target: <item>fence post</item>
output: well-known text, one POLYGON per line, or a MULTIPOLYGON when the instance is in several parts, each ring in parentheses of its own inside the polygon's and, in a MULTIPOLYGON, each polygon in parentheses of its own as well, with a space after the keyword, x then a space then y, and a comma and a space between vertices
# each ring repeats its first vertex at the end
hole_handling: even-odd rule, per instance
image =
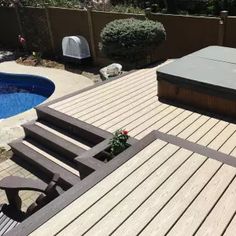
POLYGON ((53 35, 51 27, 50 15, 49 14, 48 4, 46 2, 45 4, 45 11, 47 24, 48 28, 49 34, 51 45, 52 51, 54 54, 55 56, 55 47, 53 35))
POLYGON ((218 45, 223 46, 224 46, 225 42, 226 28, 228 13, 228 11, 221 11, 220 14, 219 28, 218 39, 218 45))
POLYGON ((91 45, 91 49, 93 60, 96 65, 97 62, 96 48, 95 44, 94 33, 93 23, 92 16, 92 7, 90 6, 87 7, 88 22, 90 39, 91 45))
POLYGON ((145 14, 146 18, 150 19, 151 13, 151 8, 146 8, 145 10, 145 14))

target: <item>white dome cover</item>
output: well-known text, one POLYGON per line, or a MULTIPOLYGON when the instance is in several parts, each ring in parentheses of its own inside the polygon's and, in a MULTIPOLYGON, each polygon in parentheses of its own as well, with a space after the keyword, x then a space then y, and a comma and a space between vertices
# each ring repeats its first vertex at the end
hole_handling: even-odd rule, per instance
POLYGON ((64 37, 62 41, 62 47, 63 55, 69 57, 80 59, 82 59, 87 58, 91 56, 88 42, 87 41, 83 36, 66 36, 68 37, 64 37))

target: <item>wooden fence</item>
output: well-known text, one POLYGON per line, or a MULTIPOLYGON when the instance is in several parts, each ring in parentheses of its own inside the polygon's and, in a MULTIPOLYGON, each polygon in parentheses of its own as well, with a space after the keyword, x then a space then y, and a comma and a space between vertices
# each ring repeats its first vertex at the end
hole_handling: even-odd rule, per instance
POLYGON ((122 19, 132 17, 140 19, 148 18, 154 20, 160 21, 165 27, 167 34, 167 41, 155 49, 151 55, 151 61, 155 61, 170 58, 175 58, 180 57, 197 50, 210 45, 220 45, 236 47, 236 32, 233 30, 236 25, 236 17, 228 17, 224 11, 220 17, 201 17, 173 15, 155 14, 147 11, 145 15, 140 15, 116 13, 102 12, 94 11, 90 9, 86 10, 80 10, 48 7, 44 8, 36 8, 28 7, 16 9, 12 8, 0 7, 0 45, 15 48, 18 46, 18 35, 23 34, 26 38, 28 46, 31 50, 38 50, 52 54, 61 55, 61 41, 64 36, 73 35, 82 35, 88 40, 92 53, 94 61, 99 64, 107 63, 107 58, 99 51, 100 32, 107 23, 116 19, 122 19))

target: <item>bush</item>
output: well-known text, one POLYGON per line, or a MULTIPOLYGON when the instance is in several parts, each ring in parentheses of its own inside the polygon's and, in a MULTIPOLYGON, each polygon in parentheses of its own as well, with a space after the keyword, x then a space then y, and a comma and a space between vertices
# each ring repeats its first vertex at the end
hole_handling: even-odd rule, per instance
POLYGON ((126 62, 133 63, 137 60, 142 58, 164 41, 166 37, 165 29, 161 23, 148 20, 139 20, 132 18, 127 19, 114 20, 105 26, 101 33, 101 39, 100 48, 105 55, 109 58, 126 62))

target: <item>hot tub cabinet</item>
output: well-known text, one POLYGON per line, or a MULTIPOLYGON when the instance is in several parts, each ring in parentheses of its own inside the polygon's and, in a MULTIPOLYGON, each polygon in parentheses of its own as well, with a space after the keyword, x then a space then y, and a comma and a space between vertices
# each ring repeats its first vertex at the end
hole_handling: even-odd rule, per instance
POLYGON ((199 108, 211 112, 236 118, 236 49, 216 46, 211 46, 186 56, 158 69, 157 73, 158 87, 158 93, 159 99, 163 99, 189 105, 193 108, 199 108))

